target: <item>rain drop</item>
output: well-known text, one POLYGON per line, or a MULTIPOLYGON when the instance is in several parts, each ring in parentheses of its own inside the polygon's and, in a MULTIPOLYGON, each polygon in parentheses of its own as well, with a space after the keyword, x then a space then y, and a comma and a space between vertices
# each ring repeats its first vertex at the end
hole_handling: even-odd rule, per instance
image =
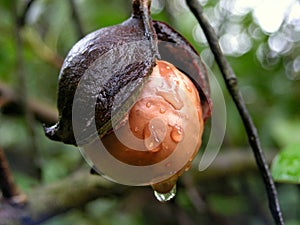
POLYGON ((180 110, 184 105, 184 104, 179 95, 176 91, 176 93, 167 92, 165 91, 157 91, 157 94, 161 96, 175 108, 175 109, 180 110))
POLYGON ((163 114, 167 111, 166 110, 165 108, 160 108, 160 113, 163 114))
POLYGON ((163 143, 162 144, 162 148, 166 150, 170 149, 169 148, 169 146, 167 144, 163 143))
POLYGON ((145 134, 144 132, 145 138, 144 143, 146 148, 151 151, 153 151, 155 152, 160 150, 161 149, 159 146, 164 138, 166 134, 166 126, 164 121, 158 118, 153 118, 149 123, 148 127, 146 129, 145 134))
POLYGON ((152 141, 145 141, 145 145, 147 148, 147 149, 151 150, 153 148, 154 144, 152 141))
POLYGON ((187 172, 191 167, 191 165, 190 165, 185 168, 185 172, 187 172))
POLYGON ((171 132, 171 137, 174 142, 178 143, 182 141, 183 139, 183 134, 184 136, 183 132, 184 133, 182 128, 179 126, 174 126, 171 132))
POLYGON ((174 197, 175 197, 176 193, 176 185, 174 185, 174 187, 167 193, 160 193, 156 191, 154 191, 154 194, 157 200, 161 202, 166 202, 170 200, 174 197))
POLYGON ((192 92, 192 89, 189 84, 185 81, 183 81, 186 88, 189 92, 192 92))

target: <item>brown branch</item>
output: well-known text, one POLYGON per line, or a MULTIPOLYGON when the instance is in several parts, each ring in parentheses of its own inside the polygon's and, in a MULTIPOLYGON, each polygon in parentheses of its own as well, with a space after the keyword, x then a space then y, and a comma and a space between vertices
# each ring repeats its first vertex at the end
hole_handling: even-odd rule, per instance
MULTIPOLYGON (((194 180, 201 181, 208 181, 212 180, 219 179, 229 176, 239 176, 249 172, 257 171, 256 163, 254 159, 249 151, 247 151, 251 149, 236 149, 232 150, 222 150, 226 153, 219 153, 216 158, 208 168, 207 170, 200 172, 198 170, 198 165, 194 164, 192 168, 192 175, 194 180)), ((275 151, 269 150, 267 155, 266 153, 266 160, 269 165, 273 159, 275 155, 275 151)), ((194 161, 199 162, 198 156, 194 161)))
POLYGON ((188 196, 191 202, 198 213, 203 213, 207 207, 207 205, 206 203, 198 191, 193 179, 192 178, 192 174, 190 173, 186 173, 182 178, 182 182, 184 186, 188 196))
POLYGON ((74 208, 78 208, 82 207, 87 203, 101 197, 110 197, 123 195, 128 187, 114 184, 103 179, 97 176, 88 176, 88 170, 80 170, 66 178, 62 180, 47 186, 42 186, 32 190, 28 195, 28 204, 24 207, 12 207, 8 204, 2 204, 0 211, 0 225, 5 225, 7 224, 16 225, 26 218, 26 224, 39 224, 55 216, 74 208))
POLYGON ((71 9, 72 16, 74 23, 79 39, 83 38, 84 36, 84 32, 82 24, 80 19, 79 14, 77 10, 76 4, 75 4, 74 0, 69 0, 69 4, 71 9))
POLYGON ((257 132, 256 128, 249 113, 247 109, 244 101, 240 92, 238 88, 237 79, 231 67, 222 52, 215 32, 204 15, 201 4, 196 0, 186 0, 189 7, 197 19, 203 30, 206 36, 211 49, 215 57, 215 59, 221 71, 227 87, 234 101, 239 112, 245 127, 248 137, 249 143, 252 148, 256 161, 258 167, 261 173, 266 189, 268 197, 269 202, 269 206, 275 222, 279 225, 283 225, 284 223, 282 213, 280 207, 276 189, 275 185, 270 173, 260 142, 257 132))
POLYGON ((4 152, 0 147, 0 188, 2 192, 2 197, 7 200, 8 200, 9 203, 15 204, 17 205, 24 204, 26 200, 26 196, 22 194, 21 193, 18 188, 14 181, 13 177, 10 170, 9 165, 4 152))
POLYGON ((0 148, 0 185, 3 197, 9 199, 15 196, 19 195, 19 191, 15 183, 14 182, 12 175, 9 168, 8 162, 5 155, 4 151, 0 148))
MULTIPOLYGON (((25 216, 30 223, 37 224, 43 221, 45 221, 56 215, 63 213, 74 208, 81 208, 89 202, 99 198, 129 195, 129 192, 133 192, 137 191, 136 188, 116 184, 105 180, 98 176, 93 176, 88 174, 88 169, 84 168, 59 181, 45 186, 41 186, 34 189, 27 193, 28 199, 28 206, 20 208, 19 206, 11 207, 11 205, 4 203, 0 208, 0 225, 9 224, 13 225, 18 223, 25 216)), ((218 154, 218 156, 211 166, 204 172, 199 173, 196 166, 191 172, 194 182, 201 183, 209 181, 213 181, 222 177, 233 176, 238 174, 242 174, 253 171, 257 171, 254 159, 250 157, 249 153, 243 149, 241 150, 218 154)), ((269 163, 273 157, 273 154, 267 156, 269 163)), ((144 189, 148 192, 149 188, 144 189)))
MULTIPOLYGON (((4 84, 0 82, 0 106, 2 113, 10 115, 13 114, 21 115, 20 114, 24 113, 20 99, 11 88, 4 84)), ((58 114, 56 109, 40 101, 34 99, 30 99, 27 101, 28 107, 28 108, 36 119, 41 122, 47 124, 53 124, 57 122, 58 118, 58 114)))
POLYGON ((29 44, 33 51, 36 55, 38 57, 43 61, 47 63, 57 69, 60 69, 63 63, 64 59, 56 52, 48 46, 47 45, 42 39, 40 34, 34 29, 30 27, 25 27, 27 28, 23 30, 24 32, 24 40, 29 44))

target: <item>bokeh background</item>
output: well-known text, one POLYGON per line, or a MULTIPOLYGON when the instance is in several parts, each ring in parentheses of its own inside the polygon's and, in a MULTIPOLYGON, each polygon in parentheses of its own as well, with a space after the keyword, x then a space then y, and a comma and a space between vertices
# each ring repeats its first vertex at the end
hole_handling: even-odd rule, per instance
MULTIPOLYGON (((3 148, 9 160, 16 182, 25 193, 30 193, 35 187, 51 185, 66 178, 75 171, 83 167, 89 177, 89 169, 77 148, 48 140, 43 134, 43 123, 33 118, 29 110, 36 107, 54 119, 56 115, 56 102, 57 80, 60 68, 64 58, 70 49, 83 35, 100 28, 120 23, 131 15, 131 0, 34 0, 21 27, 16 26, 17 18, 21 18, 28 1, 17 1, 1 0, 0 8, 0 147, 3 148), (7 96, 17 96, 18 106, 7 103, 7 96)), ((268 163, 271 165, 274 158, 279 158, 285 149, 291 149, 293 159, 298 159, 285 164, 278 163, 272 167, 273 174, 277 180, 278 193, 282 209, 287 225, 300 225, 300 175, 300 2, 295 0, 201 0, 205 13, 220 38, 221 47, 238 77, 239 86, 258 130, 268 163), (291 176, 280 172, 291 165, 291 176)), ((249 148, 246 135, 238 113, 227 91, 201 28, 183 0, 153 0, 151 11, 154 19, 166 22, 186 37, 199 53, 215 75, 223 91, 227 108, 227 127, 224 142, 216 159, 207 170, 200 172, 196 169, 201 156, 201 150, 194 163, 194 167, 180 180, 176 199, 170 203, 162 204, 157 202, 150 187, 126 188, 114 183, 114 188, 120 188, 122 194, 112 194, 89 202, 45 221, 43 225, 82 224, 121 224, 126 225, 147 224, 219 224, 272 224, 272 219, 269 212, 265 189, 249 148)), ((203 144, 201 149, 205 149, 210 125, 208 121, 203 144)))

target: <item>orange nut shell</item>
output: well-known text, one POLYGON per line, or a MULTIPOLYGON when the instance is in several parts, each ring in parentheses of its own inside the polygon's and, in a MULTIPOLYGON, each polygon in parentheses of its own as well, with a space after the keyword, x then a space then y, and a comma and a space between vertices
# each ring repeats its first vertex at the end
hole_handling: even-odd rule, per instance
MULTIPOLYGON (((136 166, 141 166, 152 165, 167 159, 178 147, 180 152, 178 161, 182 159, 187 160, 184 156, 188 153, 194 157, 200 147, 203 128, 202 110, 199 95, 196 88, 189 78, 170 63, 163 61, 157 61, 157 63, 148 79, 142 89, 136 102, 126 115, 119 125, 115 127, 113 132, 103 137, 102 141, 107 150, 116 158, 124 163, 136 166), (196 142, 191 150, 189 145, 191 141, 196 142), (185 143, 185 139, 188 139, 185 143)), ((190 164, 192 159, 189 158, 186 162, 179 162, 183 165, 183 169, 190 164)))

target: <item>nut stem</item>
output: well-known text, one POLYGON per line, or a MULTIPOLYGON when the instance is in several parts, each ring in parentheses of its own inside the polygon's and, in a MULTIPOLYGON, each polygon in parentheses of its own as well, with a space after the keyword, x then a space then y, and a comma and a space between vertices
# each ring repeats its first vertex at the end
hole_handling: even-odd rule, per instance
POLYGON ((136 18, 142 18, 144 24, 145 34, 146 38, 150 41, 151 52, 152 51, 154 59, 160 59, 160 55, 158 49, 157 42, 157 36, 155 30, 153 26, 150 9, 151 5, 151 0, 134 0, 132 1, 133 11, 132 16, 136 18))
POLYGON ((135 16, 139 16, 143 13, 145 13, 144 9, 147 9, 147 14, 150 14, 151 0, 134 0, 132 1, 133 11, 133 15, 135 16))

